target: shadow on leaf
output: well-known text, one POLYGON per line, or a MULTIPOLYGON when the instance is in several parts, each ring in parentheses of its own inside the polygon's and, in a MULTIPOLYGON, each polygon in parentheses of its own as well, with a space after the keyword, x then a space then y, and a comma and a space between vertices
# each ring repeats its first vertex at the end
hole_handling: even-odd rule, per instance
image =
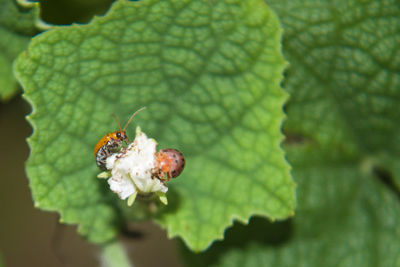
POLYGON ((256 243, 261 244, 267 247, 278 247, 288 242, 292 238, 293 229, 292 220, 288 220, 280 222, 275 222, 273 223, 262 217, 252 217, 250 220, 248 225, 244 225, 238 222, 234 223, 233 227, 226 231, 224 240, 215 242, 209 249, 202 253, 196 254, 192 252, 182 244, 182 254, 188 266, 209 266, 217 263, 222 256, 233 249, 244 249, 247 245, 256 243))

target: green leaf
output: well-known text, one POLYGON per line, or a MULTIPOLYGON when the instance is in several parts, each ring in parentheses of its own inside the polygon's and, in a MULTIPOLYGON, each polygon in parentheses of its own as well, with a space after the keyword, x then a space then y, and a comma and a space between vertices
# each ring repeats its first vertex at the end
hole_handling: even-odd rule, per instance
POLYGON ((400 93, 398 64, 400 52, 397 44, 400 37, 400 10, 398 1, 284 1, 266 0, 279 14, 284 26, 283 50, 290 63, 284 85, 292 95, 286 107, 288 118, 284 126, 288 136, 286 148, 287 157, 293 168, 292 172, 297 184, 298 206, 295 219, 279 224, 251 223, 248 229, 238 226, 228 232, 225 242, 217 244, 199 258, 190 255, 190 262, 202 262, 204 267, 213 264, 220 266, 400 266, 400 212, 399 201, 400 191, 394 181, 399 181, 399 111, 398 106, 400 93), (271 233, 275 233, 275 238, 271 238, 271 233))
POLYGON ((298 206, 295 218, 290 221, 272 224, 259 219, 253 219, 247 228, 237 224, 227 232, 225 242, 217 243, 209 250, 200 256, 186 255, 190 266, 367 266, 398 266, 400 257, 400 230, 398 226, 400 222, 400 208, 397 197, 392 192, 388 192, 387 187, 374 177, 361 173, 357 165, 349 158, 344 158, 338 154, 333 155, 332 151, 317 151, 313 146, 300 149, 289 150, 289 159, 293 167, 293 174, 298 184, 298 206))
POLYGON ((19 6, 17 2, 12 0, 0 0, 0 82, 0 100, 5 101, 11 98, 17 91, 18 87, 12 72, 12 64, 17 55, 23 51, 27 46, 31 38, 37 31, 35 24, 39 21, 39 9, 37 3, 30 3, 31 7, 25 7, 19 6))
POLYGON ((285 125, 286 131, 309 137, 324 146, 340 147, 350 154, 359 153, 368 158, 376 164, 386 168, 395 174, 396 179, 400 182, 400 168, 398 162, 400 158, 400 126, 398 122, 400 117, 399 101, 400 97, 400 51, 398 46, 400 35, 400 2, 395 0, 346 1, 342 0, 329 1, 267 0, 280 16, 285 30, 284 43, 284 53, 291 65, 284 86, 291 94, 291 100, 287 110, 289 119, 285 125))
MULTIPOLYGON (((157 221, 167 229, 170 237, 181 236, 191 249, 204 250, 213 240, 223 238, 224 231, 235 219, 245 222, 254 214, 265 216, 271 220, 284 219, 293 214, 295 203, 294 185, 280 145, 282 138, 280 129, 283 117, 282 106, 287 96, 279 86, 285 64, 280 51, 280 28, 276 17, 261 0, 243 1, 158 1, 144 0, 139 2, 117 1, 106 16, 94 19, 89 25, 81 26, 57 27, 33 39, 28 51, 20 56, 15 66, 16 73, 25 90, 25 98, 32 104, 33 112, 28 118, 35 131, 28 141, 32 151, 26 167, 36 205, 42 209, 58 211, 66 223, 79 223, 81 232, 94 242, 104 242, 113 237, 117 229, 116 221, 121 215, 116 195, 108 193, 107 183, 96 178, 98 172, 93 155, 93 147, 104 134, 115 130, 116 126, 111 117, 112 112, 125 121, 138 107, 147 106, 134 120, 144 132, 158 141, 160 148, 172 147, 181 150, 186 156, 187 165, 182 175, 170 183, 169 207, 157 215, 157 221)), ((135 125, 131 124, 127 131, 132 139, 135 125)))

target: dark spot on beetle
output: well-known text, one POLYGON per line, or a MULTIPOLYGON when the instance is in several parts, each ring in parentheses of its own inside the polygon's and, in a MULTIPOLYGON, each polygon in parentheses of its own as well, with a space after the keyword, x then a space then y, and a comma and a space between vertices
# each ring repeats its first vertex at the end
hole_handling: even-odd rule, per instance
POLYGON ((172 171, 172 174, 175 175, 176 174, 176 170, 172 171))
POLYGON ((173 157, 176 158, 176 154, 173 154, 173 157))
POLYGON ((178 160, 175 160, 175 163, 178 164, 178 160))
POLYGON ((185 160, 183 157, 181 160, 184 164, 185 160))

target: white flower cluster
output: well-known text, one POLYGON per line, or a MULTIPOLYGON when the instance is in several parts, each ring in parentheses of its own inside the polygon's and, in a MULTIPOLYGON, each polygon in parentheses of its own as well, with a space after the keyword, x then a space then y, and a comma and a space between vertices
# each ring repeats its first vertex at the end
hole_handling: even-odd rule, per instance
POLYGON ((98 177, 101 178, 109 178, 108 183, 112 191, 118 194, 119 197, 124 200, 128 198, 128 206, 132 205, 137 195, 147 195, 153 193, 157 195, 162 203, 167 204, 167 200, 165 194, 168 189, 164 182, 162 181, 154 174, 157 170, 157 165, 156 152, 157 142, 153 139, 149 138, 141 131, 140 127, 137 127, 136 132, 136 138, 127 148, 123 148, 119 153, 116 153, 107 158, 106 167, 109 171, 101 173, 98 177))

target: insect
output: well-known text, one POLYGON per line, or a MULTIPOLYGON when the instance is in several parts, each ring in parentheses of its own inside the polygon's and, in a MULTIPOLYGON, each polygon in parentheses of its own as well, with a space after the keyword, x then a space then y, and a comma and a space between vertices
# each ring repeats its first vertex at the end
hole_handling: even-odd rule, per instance
POLYGON ((102 170, 106 170, 106 161, 109 156, 120 148, 122 144, 122 142, 128 140, 128 138, 125 131, 127 127, 135 115, 139 112, 145 109, 145 107, 142 107, 131 115, 131 116, 125 125, 123 129, 121 129, 120 123, 115 115, 113 115, 114 119, 116 120, 119 127, 119 131, 115 131, 107 134, 100 139, 94 148, 94 155, 96 159, 96 163, 98 167, 102 170))
POLYGON ((161 177, 167 176, 167 181, 180 175, 184 168, 185 164, 185 159, 183 154, 179 151, 175 149, 167 148, 168 149, 163 149, 158 152, 156 156, 156 158, 161 177))

